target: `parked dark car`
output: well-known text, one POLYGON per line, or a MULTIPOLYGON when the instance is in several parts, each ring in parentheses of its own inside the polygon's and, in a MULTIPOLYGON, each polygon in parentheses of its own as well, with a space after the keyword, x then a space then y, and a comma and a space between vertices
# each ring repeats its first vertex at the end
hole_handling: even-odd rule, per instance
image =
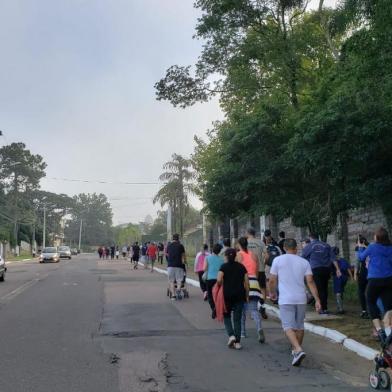
POLYGON ((74 255, 78 255, 78 250, 76 248, 72 248, 71 250, 71 254, 74 255))

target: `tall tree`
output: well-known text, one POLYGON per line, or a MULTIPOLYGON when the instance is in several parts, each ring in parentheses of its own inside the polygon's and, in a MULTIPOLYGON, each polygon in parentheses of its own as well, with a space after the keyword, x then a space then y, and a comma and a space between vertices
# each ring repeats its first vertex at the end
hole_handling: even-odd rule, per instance
POLYGON ((302 25, 308 1, 296 0, 262 0, 258 1, 242 0, 238 1, 226 0, 199 0, 194 4, 203 13, 197 24, 195 37, 205 41, 201 55, 195 66, 194 76, 191 67, 174 65, 167 70, 165 77, 156 84, 157 96, 158 100, 169 100, 174 106, 187 107, 199 101, 204 102, 216 94, 220 95, 222 107, 229 117, 238 112, 249 112, 260 99, 275 96, 280 104, 290 105, 296 110, 317 79, 317 74, 322 74, 323 70, 333 59, 333 54, 320 25, 320 14, 327 12, 321 8, 318 14, 308 15, 308 23, 302 25))
POLYGON ((25 219, 27 214, 31 215, 31 211, 27 208, 30 198, 29 193, 38 189, 40 180, 45 176, 45 172, 46 164, 41 156, 36 154, 32 154, 26 147, 25 143, 13 143, 0 148, 0 180, 6 195, 7 203, 7 213, 12 216, 13 222, 13 234, 11 238, 13 244, 17 245, 19 242, 18 238, 19 224, 25 219))
POLYGON ((56 236, 60 236, 64 235, 63 231, 64 229, 62 220, 63 221, 67 215, 71 213, 75 206, 75 202, 73 198, 64 194, 58 194, 46 191, 38 190, 31 193, 31 201, 33 205, 33 210, 32 225, 34 230, 32 231, 38 244, 42 244, 44 225, 44 213, 45 215, 45 224, 46 230, 45 234, 49 241, 53 242, 56 236))
POLYGON ((178 226, 181 237, 184 231, 184 219, 187 207, 188 207, 188 196, 193 193, 195 188, 193 183, 194 175, 192 168, 192 159, 187 159, 177 154, 172 154, 172 160, 167 162, 163 166, 164 171, 159 178, 161 182, 166 182, 154 198, 154 202, 160 202, 162 206, 166 204, 171 206, 178 217, 178 226))
POLYGON ((65 234, 67 239, 77 243, 79 235, 80 226, 82 226, 82 243, 86 245, 97 245, 108 244, 109 242, 113 242, 112 223, 112 211, 111 206, 107 198, 104 194, 94 194, 80 194, 74 197, 74 206, 71 211, 71 218, 66 227, 65 234))

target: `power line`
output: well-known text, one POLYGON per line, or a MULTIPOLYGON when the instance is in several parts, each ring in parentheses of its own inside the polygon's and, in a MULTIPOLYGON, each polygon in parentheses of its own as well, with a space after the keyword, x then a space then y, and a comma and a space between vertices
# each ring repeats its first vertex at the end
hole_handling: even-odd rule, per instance
POLYGON ((94 180, 74 179, 65 178, 53 177, 46 177, 46 179, 50 180, 59 181, 72 182, 93 183, 103 184, 124 185, 158 185, 163 183, 157 182, 138 182, 118 181, 98 180, 94 180))
POLYGON ((154 198, 152 197, 115 197, 109 198, 111 197, 107 198, 111 201, 115 201, 132 200, 151 200, 154 198))

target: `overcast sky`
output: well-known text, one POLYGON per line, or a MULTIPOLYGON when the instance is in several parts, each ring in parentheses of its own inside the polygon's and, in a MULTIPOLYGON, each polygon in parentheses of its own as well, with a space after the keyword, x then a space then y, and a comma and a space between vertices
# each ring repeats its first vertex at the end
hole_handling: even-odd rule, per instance
MULTIPOLYGON (((72 195, 83 192, 101 192, 106 194, 112 203, 115 223, 137 222, 149 214, 154 215, 158 207, 152 205, 151 199, 157 190, 157 185, 96 184, 95 180, 106 180, 112 182, 155 182, 160 174, 162 165, 174 152, 189 155, 193 149, 193 134, 203 135, 213 121, 223 117, 216 101, 183 110, 173 108, 167 103, 156 101, 153 85, 163 76, 166 69, 172 64, 192 65, 200 52, 201 43, 192 39, 198 11, 193 8, 193 0, 0 0, 0 35, 1 49, 0 72, 0 127, 6 136, 0 141, 1 145, 22 140, 32 152, 41 154, 48 165, 46 179, 42 181, 42 189, 72 195), (91 180, 91 183, 60 181, 54 178, 91 180)), ((325 4, 334 4, 335 0, 331 0, 325 4)))

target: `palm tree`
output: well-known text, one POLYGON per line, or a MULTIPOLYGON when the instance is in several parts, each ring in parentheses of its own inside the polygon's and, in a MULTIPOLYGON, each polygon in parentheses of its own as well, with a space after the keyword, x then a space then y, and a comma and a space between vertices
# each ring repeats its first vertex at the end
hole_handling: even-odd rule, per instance
POLYGON ((164 184, 160 189, 153 199, 154 203, 160 202, 161 206, 168 205, 173 209, 173 225, 176 230, 177 228, 177 218, 178 216, 179 230, 181 237, 184 231, 184 217, 189 204, 188 200, 188 196, 194 193, 194 185, 192 181, 194 178, 194 173, 192 169, 192 161, 174 153, 171 161, 166 162, 163 166, 164 171, 159 178, 159 180, 164 182, 164 184))
POLYGON ((176 231, 177 221, 176 217, 178 202, 178 191, 179 185, 176 181, 172 181, 167 183, 163 185, 155 196, 153 200, 153 204, 160 202, 161 206, 168 205, 171 209, 173 213, 172 216, 172 222, 174 230, 176 231))

